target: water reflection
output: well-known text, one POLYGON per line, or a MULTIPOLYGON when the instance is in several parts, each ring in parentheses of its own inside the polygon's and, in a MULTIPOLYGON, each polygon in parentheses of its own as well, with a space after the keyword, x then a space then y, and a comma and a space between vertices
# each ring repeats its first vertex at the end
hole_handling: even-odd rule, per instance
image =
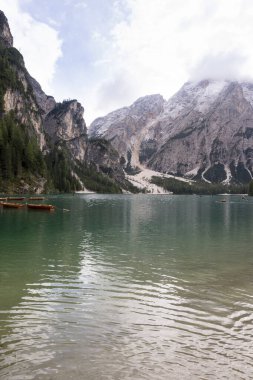
POLYGON ((245 205, 239 198, 231 198, 225 205, 216 203, 211 197, 129 196, 93 196, 75 199, 64 198, 56 199, 60 207, 72 209, 69 214, 57 213, 53 215, 31 214, 2 214, 4 238, 1 242, 1 298, 1 325, 0 336, 2 355, 0 374, 5 379, 151 379, 180 379, 184 378, 205 379, 249 378, 252 371, 253 284, 252 277, 253 260, 251 247, 253 242, 251 227, 253 219, 249 204, 245 205))

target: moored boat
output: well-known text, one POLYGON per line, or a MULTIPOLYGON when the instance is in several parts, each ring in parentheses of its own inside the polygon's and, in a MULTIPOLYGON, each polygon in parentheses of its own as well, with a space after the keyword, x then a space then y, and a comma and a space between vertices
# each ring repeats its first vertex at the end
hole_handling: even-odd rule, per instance
POLYGON ((1 197, 0 200, 0 202, 7 201, 7 198, 1 197))
POLYGON ((6 208, 20 208, 25 206, 25 205, 21 203, 5 202, 1 202, 1 205, 6 208))
POLYGON ((37 210, 42 210, 51 211, 55 210, 55 206, 48 204, 27 204, 27 208, 37 210))
POLYGON ((28 200, 36 201, 39 200, 45 200, 45 197, 29 197, 28 200))
POLYGON ((7 197, 7 200, 10 201, 10 200, 13 201, 22 201, 26 198, 24 197, 7 197))

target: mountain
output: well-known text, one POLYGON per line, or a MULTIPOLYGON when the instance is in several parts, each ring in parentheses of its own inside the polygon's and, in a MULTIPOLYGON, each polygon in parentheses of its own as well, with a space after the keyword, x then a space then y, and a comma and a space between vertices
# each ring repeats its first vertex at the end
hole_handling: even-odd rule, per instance
POLYGON ((13 38, 5 15, 0 10, 0 192, 13 192, 72 191, 86 188, 98 192, 120 192, 124 189, 135 192, 133 175, 146 168, 146 173, 166 173, 167 180, 170 175, 217 183, 248 183, 253 177, 253 84, 246 82, 203 80, 199 82, 187 82, 168 102, 159 94, 141 97, 129 107, 124 107, 94 121, 88 130, 85 123, 83 106, 75 99, 58 102, 51 96, 45 94, 40 85, 27 71, 23 58, 19 51, 13 47, 13 38))
POLYGON ((25 66, 24 59, 18 50, 13 47, 13 40, 7 19, 2 11, 0 11, 0 192, 13 192, 72 191, 86 188, 100 192, 121 192, 121 188, 133 187, 125 178, 119 155, 109 142, 97 139, 89 141, 85 121, 83 117, 84 109, 77 100, 67 100, 59 103, 51 96, 46 95, 37 81, 30 75, 25 66))
POLYGON ((12 47, 13 45, 13 39, 8 23, 8 21, 4 13, 0 10, 0 44, 4 47, 12 47))
POLYGON ((132 105, 113 112, 102 118, 96 119, 91 125, 89 132, 90 137, 97 137, 106 139, 117 149, 127 170, 146 167, 164 173, 218 183, 247 183, 252 179, 253 171, 253 83, 233 81, 202 80, 198 82, 187 82, 173 97, 166 101, 159 95, 147 96, 139 99, 132 105))
POLYGON ((157 120, 159 116, 163 111, 165 101, 161 95, 151 95, 139 99, 129 107, 125 107, 113 112, 112 112, 105 117, 96 119, 91 125, 88 132, 90 137, 95 138, 103 138, 111 142, 114 147, 119 153, 121 157, 121 161, 125 166, 126 170, 132 171, 131 168, 139 167, 142 153, 141 143, 147 139, 149 131, 157 120))

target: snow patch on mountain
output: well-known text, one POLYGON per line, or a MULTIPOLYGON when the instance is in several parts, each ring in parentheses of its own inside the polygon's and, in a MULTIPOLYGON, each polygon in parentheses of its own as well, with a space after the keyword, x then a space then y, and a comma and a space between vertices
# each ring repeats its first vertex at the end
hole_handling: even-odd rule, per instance
POLYGON ((253 84, 251 83, 242 83, 242 86, 243 94, 245 98, 251 105, 253 108, 253 84))
POLYGON ((202 180, 206 182, 229 183, 247 183, 253 175, 253 83, 224 80, 213 80, 207 79, 199 82, 187 82, 182 87, 172 98, 166 101, 159 95, 147 96, 139 99, 129 107, 123 108, 93 122, 89 132, 90 137, 98 136, 110 141, 114 148, 119 152, 120 158, 126 170, 137 167, 141 169, 148 168, 161 173, 169 173, 190 178, 194 178, 201 171, 202 180))
POLYGON ((198 172, 200 168, 200 166, 198 166, 196 167, 190 171, 189 171, 184 175, 189 178, 195 178, 193 177, 197 176, 198 172))
POLYGON ((170 117, 174 119, 182 115, 182 112, 186 112, 194 109, 199 112, 203 113, 207 111, 217 98, 217 97, 221 92, 228 84, 230 82, 226 81, 204 80, 200 82, 188 82, 169 100, 165 106, 165 111, 164 115, 167 117, 170 117))
POLYGON ((172 194, 172 193, 165 190, 161 187, 151 183, 152 177, 169 178, 177 179, 178 180, 183 182, 192 183, 192 181, 187 179, 157 172, 153 170, 148 169, 144 169, 139 173, 135 175, 126 175, 126 178, 135 186, 140 189, 152 194, 172 194))
POLYGON ((226 173, 226 179, 221 183, 225 184, 229 184, 231 180, 232 176, 231 171, 228 165, 224 165, 224 169, 226 173))

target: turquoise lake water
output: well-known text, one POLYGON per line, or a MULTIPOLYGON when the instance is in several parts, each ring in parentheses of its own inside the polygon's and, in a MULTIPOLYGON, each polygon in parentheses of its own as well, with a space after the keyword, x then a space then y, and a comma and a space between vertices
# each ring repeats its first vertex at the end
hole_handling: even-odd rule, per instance
POLYGON ((13 210, 0 208, 0 379, 9 380, 45 379, 55 380, 80 379, 89 380, 112 379, 119 380, 244 379, 253 379, 253 199, 244 200, 241 196, 226 196, 226 203, 216 202, 225 197, 150 195, 97 195, 50 196, 48 202, 58 207, 55 212, 30 211, 25 209, 13 210))

